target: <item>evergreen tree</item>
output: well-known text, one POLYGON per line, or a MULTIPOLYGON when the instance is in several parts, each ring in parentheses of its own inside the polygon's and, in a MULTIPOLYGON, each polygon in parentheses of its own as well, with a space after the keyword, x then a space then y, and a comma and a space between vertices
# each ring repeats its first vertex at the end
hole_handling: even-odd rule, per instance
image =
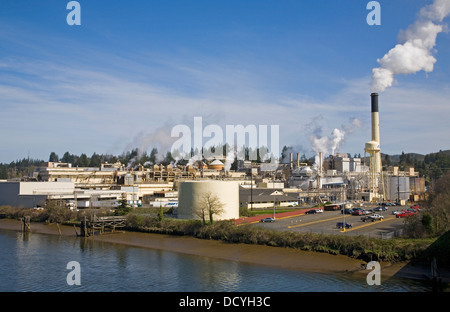
POLYGON ((119 200, 119 204, 115 210, 114 213, 114 215, 118 216, 122 216, 128 214, 131 210, 131 208, 127 201, 125 192, 123 193, 121 197, 121 200, 119 200))
POLYGON ((49 157, 49 162, 57 162, 59 161, 59 157, 58 156, 55 152, 51 152, 50 156, 49 157))

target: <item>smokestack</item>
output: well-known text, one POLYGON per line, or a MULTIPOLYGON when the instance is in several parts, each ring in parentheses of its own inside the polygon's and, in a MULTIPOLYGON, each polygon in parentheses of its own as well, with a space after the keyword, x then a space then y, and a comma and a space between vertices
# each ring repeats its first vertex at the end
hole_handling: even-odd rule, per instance
POLYGON ((378 97, 378 93, 371 93, 371 126, 372 144, 369 148, 367 152, 372 153, 376 151, 374 159, 375 163, 374 168, 375 172, 381 172, 381 166, 380 143, 379 119, 378 97))
POLYGON ((299 166, 299 153, 297 153, 297 169, 299 166))
POLYGON ((319 152, 319 175, 322 175, 323 171, 323 152, 319 152))
POLYGON ((372 141, 376 141, 376 142, 380 143, 379 124, 379 120, 378 99, 378 93, 372 93, 371 96, 371 114, 372 134, 372 141))

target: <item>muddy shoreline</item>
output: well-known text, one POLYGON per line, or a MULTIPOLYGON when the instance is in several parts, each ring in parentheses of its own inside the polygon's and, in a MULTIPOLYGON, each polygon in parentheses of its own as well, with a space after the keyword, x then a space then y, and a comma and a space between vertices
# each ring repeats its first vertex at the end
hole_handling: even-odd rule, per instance
MULTIPOLYGON (((59 226, 55 224, 31 223, 31 233, 37 233, 68 236, 78 239, 88 239, 143 248, 148 248, 169 251, 192 255, 208 257, 254 264, 272 266, 295 270, 320 273, 327 273, 348 274, 360 278, 365 279, 369 271, 361 267, 362 261, 341 255, 333 255, 322 253, 304 251, 287 248, 245 244, 233 244, 212 240, 207 240, 186 236, 181 236, 123 231, 101 235, 97 235, 86 238, 77 237, 80 228, 68 226, 59 226)), ((381 279, 386 280, 393 276, 418 279, 426 279, 425 268, 413 267, 406 263, 381 263, 381 279)), ((21 222, 17 220, 5 219, 0 219, 0 229, 21 231, 21 222)))

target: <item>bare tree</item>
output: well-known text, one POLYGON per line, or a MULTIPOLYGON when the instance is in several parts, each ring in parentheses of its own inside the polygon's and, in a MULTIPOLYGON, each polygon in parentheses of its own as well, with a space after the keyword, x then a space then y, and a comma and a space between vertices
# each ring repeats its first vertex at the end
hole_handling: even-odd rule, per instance
POLYGON ((199 206, 195 207, 194 210, 194 214, 195 214, 202 219, 204 225, 206 223, 207 207, 207 205, 205 205, 204 196, 202 196, 202 198, 200 202, 199 206))
POLYGON ((202 218, 204 225, 206 222, 206 216, 209 216, 209 220, 212 225, 214 217, 214 216, 220 214, 224 211, 223 205, 224 207, 224 205, 217 196, 218 195, 214 195, 210 192, 208 192, 201 196, 201 197, 198 208, 196 206, 195 212, 198 216, 202 218))

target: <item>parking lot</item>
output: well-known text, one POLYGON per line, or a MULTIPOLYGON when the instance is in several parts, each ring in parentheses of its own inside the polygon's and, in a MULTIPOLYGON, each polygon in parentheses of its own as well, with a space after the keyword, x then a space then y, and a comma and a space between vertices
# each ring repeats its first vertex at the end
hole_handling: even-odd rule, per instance
POLYGON ((405 218, 397 218, 392 213, 393 210, 402 210, 408 207, 389 207, 387 211, 377 212, 376 213, 383 216, 383 221, 370 221, 362 222, 362 215, 357 216, 349 214, 343 215, 340 210, 336 211, 326 211, 314 214, 306 214, 294 217, 280 218, 276 219, 275 222, 257 223, 257 226, 283 231, 302 232, 308 232, 328 234, 351 235, 361 235, 379 238, 390 238, 401 233, 405 218), (335 226, 339 222, 345 222, 353 226, 344 230, 335 226))

